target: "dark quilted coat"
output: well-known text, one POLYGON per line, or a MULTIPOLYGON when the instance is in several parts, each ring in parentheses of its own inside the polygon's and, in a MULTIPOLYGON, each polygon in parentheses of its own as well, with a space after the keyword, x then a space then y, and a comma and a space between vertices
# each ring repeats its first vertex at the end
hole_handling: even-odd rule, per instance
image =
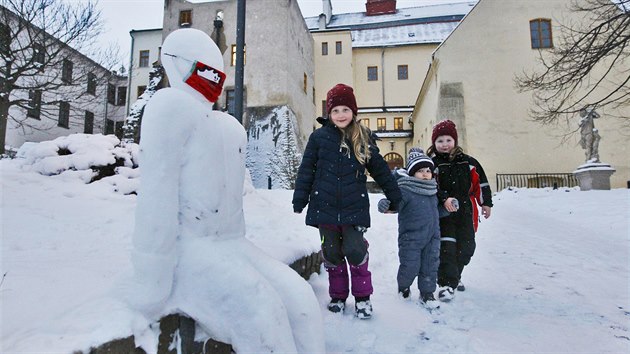
POLYGON ((366 185, 366 169, 383 190, 386 196, 391 202, 390 210, 396 210, 401 198, 401 193, 395 180, 374 141, 370 145, 371 157, 365 166, 360 164, 351 149, 341 148, 341 131, 328 120, 318 119, 324 126, 312 133, 307 144, 302 161, 298 171, 293 198, 294 212, 300 212, 309 204, 305 224, 316 227, 322 224, 370 226, 369 203, 369 198, 366 185))
POLYGON ((432 159, 436 167, 436 177, 438 184, 440 205, 449 197, 453 197, 459 200, 460 206, 460 211, 455 215, 462 215, 462 213, 468 216, 473 215, 473 219, 477 219, 477 206, 474 204, 493 206, 491 192, 487 178, 483 169, 478 161, 473 157, 463 153, 457 154, 453 160, 449 160, 449 155, 444 153, 436 153, 432 159))
MULTIPOLYGON (((409 188, 400 187, 402 194, 402 199, 398 209, 398 229, 400 235, 408 233, 414 234, 414 238, 425 240, 429 240, 434 237, 439 238, 439 219, 440 215, 437 194, 429 195, 424 195, 409 188)), ((405 170, 396 170, 393 174, 396 180, 405 177, 410 178, 405 170)))

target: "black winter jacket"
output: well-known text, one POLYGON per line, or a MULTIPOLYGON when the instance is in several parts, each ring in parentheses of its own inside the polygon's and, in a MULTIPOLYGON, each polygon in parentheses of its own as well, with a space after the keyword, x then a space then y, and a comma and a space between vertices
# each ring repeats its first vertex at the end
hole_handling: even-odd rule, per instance
POLYGON ((457 154, 451 162, 448 153, 437 153, 432 158, 435 166, 436 178, 438 185, 438 198, 441 205, 449 197, 453 197, 459 200, 460 207, 458 211, 455 215, 460 216, 472 217, 476 231, 478 218, 478 210, 477 205, 493 206, 490 187, 484 171, 480 163, 473 157, 463 153, 457 154))
POLYGON ((370 145, 371 157, 365 166, 361 165, 356 158, 352 149, 341 148, 341 131, 328 120, 318 119, 324 126, 315 131, 310 135, 298 173, 292 202, 295 212, 301 212, 308 203, 306 225, 317 227, 322 224, 347 225, 370 227, 369 198, 366 185, 366 169, 383 190, 386 196, 391 202, 390 209, 395 212, 401 199, 401 193, 395 180, 374 141, 370 145))

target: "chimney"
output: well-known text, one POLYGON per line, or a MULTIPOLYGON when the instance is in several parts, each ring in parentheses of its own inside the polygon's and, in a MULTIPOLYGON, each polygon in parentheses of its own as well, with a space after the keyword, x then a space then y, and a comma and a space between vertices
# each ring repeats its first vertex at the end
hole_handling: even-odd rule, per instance
POLYGON ((369 16, 379 15, 386 14, 392 14, 396 13, 396 0, 367 0, 366 4, 366 15, 369 16))
POLYGON ((322 12, 319 16, 319 28, 321 29, 325 29, 330 22, 332 17, 332 7, 331 0, 322 0, 322 12))

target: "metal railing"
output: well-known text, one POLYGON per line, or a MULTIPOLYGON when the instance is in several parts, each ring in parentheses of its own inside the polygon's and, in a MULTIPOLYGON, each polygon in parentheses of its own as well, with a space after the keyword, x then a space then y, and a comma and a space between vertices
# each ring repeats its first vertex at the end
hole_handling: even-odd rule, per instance
POLYGON ((511 187, 538 188, 543 188, 550 187, 554 188, 563 187, 573 187, 578 186, 578 179, 571 173, 528 173, 524 174, 497 174, 496 179, 497 191, 500 191, 506 188, 511 187))

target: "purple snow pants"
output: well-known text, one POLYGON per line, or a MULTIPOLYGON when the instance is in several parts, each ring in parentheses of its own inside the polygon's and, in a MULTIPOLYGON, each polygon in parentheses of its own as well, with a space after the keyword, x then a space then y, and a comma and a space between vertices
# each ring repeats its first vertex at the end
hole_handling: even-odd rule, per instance
POLYGON ((329 276, 329 294, 331 298, 346 300, 350 291, 349 287, 348 262, 349 264, 353 297, 366 297, 372 294, 373 290, 371 279, 371 273, 368 269, 368 243, 363 236, 363 232, 358 230, 353 225, 320 225, 319 229, 322 243, 322 255, 324 260, 324 264, 329 276))

